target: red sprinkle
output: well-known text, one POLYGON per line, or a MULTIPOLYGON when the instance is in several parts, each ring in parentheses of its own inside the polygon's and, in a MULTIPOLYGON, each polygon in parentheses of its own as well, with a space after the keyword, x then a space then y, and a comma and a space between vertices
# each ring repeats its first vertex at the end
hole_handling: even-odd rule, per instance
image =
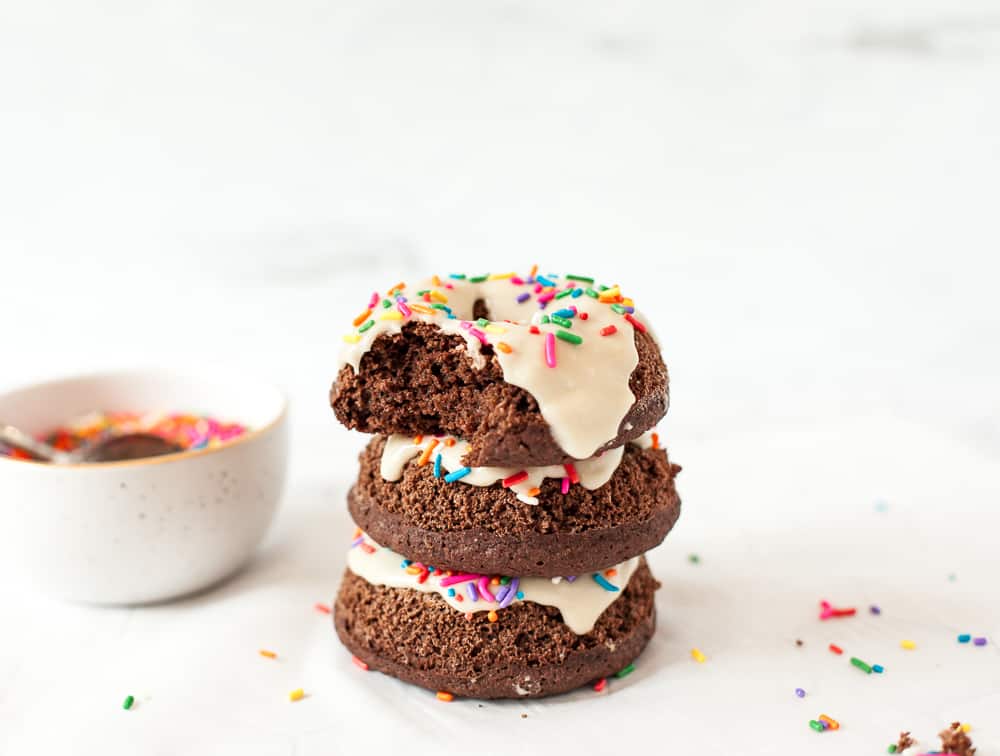
POLYGON ((581 320, 586 320, 589 318, 589 314, 585 312, 580 312, 579 311, 578 316, 581 320))
POLYGON ((517 484, 527 479, 529 473, 523 470, 510 476, 502 481, 502 486, 506 488, 517 484))
POLYGON ((332 610, 327 606, 321 603, 316 603, 314 608, 318 611, 327 614, 331 614, 332 610))
POLYGON ((540 331, 538 327, 534 325, 530 325, 529 332, 532 334, 536 334, 536 335, 540 333, 540 331))
POLYGON ((602 692, 606 688, 607 684, 607 678, 602 678, 593 685, 593 689, 597 692, 602 692))
POLYGON ((640 322, 633 317, 630 313, 626 313, 624 317, 628 322, 632 324, 635 329, 641 332, 645 332, 647 330, 645 326, 640 322))
POLYGON ((839 655, 843 654, 843 649, 836 645, 831 643, 829 646, 829 650, 834 653, 839 655))
POLYGON ((352 661, 354 665, 365 671, 369 671, 369 665, 365 662, 356 656, 352 656, 352 661))
POLYGON ((375 548, 367 543, 363 542, 358 546, 366 553, 371 554, 375 552, 375 548))
POLYGON ((564 468, 572 484, 576 484, 580 482, 580 478, 577 471, 572 463, 565 463, 564 468))
POLYGON ((616 326, 610 325, 605 327, 600 330, 600 334, 603 336, 607 336, 615 334, 617 330, 616 326))

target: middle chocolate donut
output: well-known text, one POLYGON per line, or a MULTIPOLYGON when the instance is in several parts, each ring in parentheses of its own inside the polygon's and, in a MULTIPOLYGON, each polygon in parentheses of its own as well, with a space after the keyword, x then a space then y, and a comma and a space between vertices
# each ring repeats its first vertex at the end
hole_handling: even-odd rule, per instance
POLYGON ((361 454, 359 479, 348 495, 349 510, 356 524, 379 543, 414 560, 438 567, 484 573, 547 577, 569 576, 609 567, 651 549, 662 541, 680 515, 680 500, 672 481, 681 468, 670 463, 665 450, 644 443, 627 445, 566 467, 510 469, 460 467, 464 442, 449 438, 412 438, 376 436, 361 454))

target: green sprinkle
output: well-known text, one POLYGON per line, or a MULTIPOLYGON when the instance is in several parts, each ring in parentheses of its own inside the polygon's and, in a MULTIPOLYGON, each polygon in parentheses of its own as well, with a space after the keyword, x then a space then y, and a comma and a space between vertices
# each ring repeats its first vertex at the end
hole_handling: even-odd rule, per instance
POLYGON ((546 324, 550 322, 550 317, 546 315, 540 319, 540 324, 546 324))
POLYGON ((823 732, 825 729, 822 724, 822 723, 816 720, 809 720, 809 726, 813 729, 818 732, 823 732))
POLYGON ((472 283, 478 283, 483 282, 487 280, 489 276, 489 273, 483 275, 471 277, 467 280, 472 283))
POLYGON ((597 289, 601 292, 608 290, 610 287, 603 285, 599 285, 597 289))
POLYGON ((625 667, 621 670, 613 674, 617 678, 623 678, 632 673, 635 669, 634 663, 630 663, 625 667))
POLYGON ((358 330, 359 333, 364 333, 375 325, 375 321, 372 319, 370 319, 362 325, 358 330))
POLYGON ((567 275, 564 277, 568 280, 578 281, 585 282, 590 284, 594 284, 594 278, 590 277, 575 275, 567 275))
POLYGON ((586 295, 590 297, 595 299, 599 298, 599 293, 592 288, 589 287, 584 290, 586 295))
POLYGON ((572 322, 571 320, 561 316, 552 314, 549 318, 550 322, 554 323, 565 328, 572 328, 572 322))
POLYGON ((556 333, 556 337, 564 341, 577 345, 581 344, 583 340, 580 336, 577 335, 564 330, 558 330, 556 333))
POLYGON ((489 325, 490 321, 485 318, 480 318, 475 321, 478 326, 483 327, 487 325, 489 325))
POLYGON ((628 311, 626 309, 623 305, 615 303, 611 305, 611 309, 615 312, 619 314, 623 314, 628 311))
POLYGON ((850 660, 851 664, 868 674, 872 674, 872 667, 863 661, 853 656, 850 660))
POLYGON ((436 309, 450 312, 450 308, 442 303, 431 303, 429 307, 436 309))
POLYGON ((426 289, 422 290, 419 290, 417 293, 418 296, 424 296, 424 295, 429 293, 430 289, 426 289))
POLYGON ((558 300, 572 295, 574 289, 566 289, 560 292, 561 293, 556 294, 555 299, 558 300))
POLYGON ((132 695, 128 695, 125 699, 123 703, 123 709, 128 710, 132 707, 134 702, 134 698, 132 695))
POLYGON ((500 578, 500 582, 502 585, 506 585, 510 583, 512 579, 508 576, 504 576, 500 578))
POLYGON ((889 745, 887 751, 889 754, 893 754, 897 752, 897 744, 894 743, 889 745))
POLYGON ((696 564, 700 563, 700 559, 699 555, 695 554, 690 554, 688 558, 690 563, 696 564))
POLYGON ((384 299, 383 298, 382 303, 383 308, 387 308, 391 307, 392 303, 389 299, 384 299))

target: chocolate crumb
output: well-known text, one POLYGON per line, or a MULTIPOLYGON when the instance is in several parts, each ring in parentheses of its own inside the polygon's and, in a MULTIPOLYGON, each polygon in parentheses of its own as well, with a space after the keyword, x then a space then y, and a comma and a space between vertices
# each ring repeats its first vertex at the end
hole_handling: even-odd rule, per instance
POLYGON ((896 745, 896 753, 899 753, 912 746, 916 743, 912 738, 909 731, 900 733, 899 739, 896 745))
POLYGON ((938 734, 942 742, 942 750, 947 753, 954 754, 957 756, 974 756, 976 751, 969 736, 963 731, 960 722, 953 722, 938 734))
POLYGON ((521 716, 522 719, 524 719, 528 718, 528 714, 524 713, 522 713, 521 716))
POLYGON ((797 647, 801 647, 805 644, 804 643, 801 639, 796 639, 796 641, 795 642, 797 647))

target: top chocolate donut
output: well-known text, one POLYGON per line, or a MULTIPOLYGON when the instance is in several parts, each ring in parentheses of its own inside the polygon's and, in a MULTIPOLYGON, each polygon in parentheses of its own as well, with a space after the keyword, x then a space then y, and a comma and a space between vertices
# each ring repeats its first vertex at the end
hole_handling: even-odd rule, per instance
POLYGON ((383 295, 373 292, 363 312, 354 321, 356 330, 346 336, 330 401, 339 420, 351 429, 384 434, 450 434, 464 438, 473 446, 464 461, 469 466, 551 465, 588 457, 631 441, 656 425, 668 407, 668 375, 651 330, 617 286, 597 286, 590 277, 536 274, 507 274, 436 276, 411 288, 400 282, 383 295))

